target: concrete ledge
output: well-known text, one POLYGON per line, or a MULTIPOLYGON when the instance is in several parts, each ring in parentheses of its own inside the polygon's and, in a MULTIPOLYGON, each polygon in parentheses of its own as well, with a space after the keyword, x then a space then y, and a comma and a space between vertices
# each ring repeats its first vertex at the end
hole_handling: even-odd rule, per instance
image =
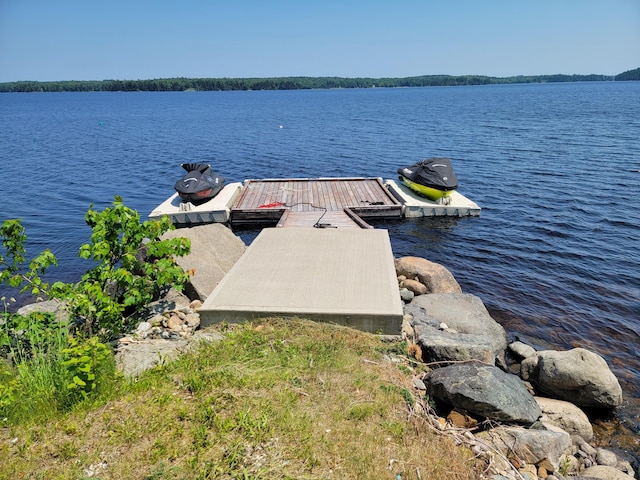
POLYGON ((240 322, 268 316, 299 317, 339 324, 374 333, 399 334, 401 327, 403 311, 398 289, 392 252, 387 230, 372 229, 329 229, 303 228, 285 229, 272 228, 263 230, 209 296, 200 310, 202 326, 223 321, 240 322))

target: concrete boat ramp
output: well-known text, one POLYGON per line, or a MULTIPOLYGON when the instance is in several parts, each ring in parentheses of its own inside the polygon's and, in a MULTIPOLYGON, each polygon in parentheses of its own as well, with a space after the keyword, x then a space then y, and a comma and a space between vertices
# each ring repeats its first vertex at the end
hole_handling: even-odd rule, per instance
POLYGON ((152 212, 150 218, 169 215, 174 224, 185 226, 213 222, 228 223, 231 227, 251 225, 264 227, 244 253, 206 299, 200 311, 202 326, 220 322, 241 322, 270 316, 297 317, 329 322, 347 326, 374 333, 399 334, 402 322, 403 310, 398 290, 393 254, 387 230, 373 228, 366 220, 429 216, 478 216, 481 208, 457 192, 443 205, 423 198, 395 182, 369 178, 327 179, 252 180, 228 185, 213 199, 200 206, 182 205, 177 196, 171 197, 152 212))
POLYGON ((403 312, 387 230, 365 229, 267 228, 262 231, 207 298, 200 310, 202 326, 219 322, 241 322, 268 316, 297 317, 340 324, 375 333, 396 334, 400 332, 403 312))

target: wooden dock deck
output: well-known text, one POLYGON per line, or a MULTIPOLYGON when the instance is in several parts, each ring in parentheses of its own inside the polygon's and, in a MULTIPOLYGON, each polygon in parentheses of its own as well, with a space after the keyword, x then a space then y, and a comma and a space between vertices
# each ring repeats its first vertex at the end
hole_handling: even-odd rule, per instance
POLYGON ((381 178, 321 178, 313 179, 280 179, 246 180, 241 194, 230 211, 230 225, 275 225, 279 227, 367 228, 371 228, 365 219, 386 218, 402 218, 402 204, 388 191, 381 178))

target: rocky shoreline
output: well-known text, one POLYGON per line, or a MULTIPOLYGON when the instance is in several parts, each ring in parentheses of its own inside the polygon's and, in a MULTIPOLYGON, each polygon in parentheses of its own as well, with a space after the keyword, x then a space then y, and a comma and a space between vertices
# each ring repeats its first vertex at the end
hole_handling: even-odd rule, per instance
MULTIPOLYGON (((433 430, 471 448, 476 456, 485 460, 488 469, 482 475, 493 480, 561 480, 566 478, 612 480, 636 478, 630 461, 613 451, 593 446, 593 427, 584 409, 609 411, 622 403, 622 389, 603 358, 593 352, 579 348, 566 351, 538 351, 520 342, 508 344, 506 330, 491 317, 480 298, 463 292, 452 274, 443 266, 418 257, 404 257, 395 260, 400 295, 404 303, 403 328, 395 340, 403 338, 417 366, 413 381, 416 401, 412 408, 427 419, 433 430)), ((177 260, 184 269, 197 269, 186 295, 172 290, 162 299, 150 305, 137 318, 138 328, 116 344, 116 362, 125 375, 135 376, 196 346, 202 341, 214 341, 221 337, 209 329, 200 329, 198 310, 204 300, 244 251, 244 243, 225 226, 214 224, 177 230, 169 233, 190 238, 192 245, 191 255, 177 260)))

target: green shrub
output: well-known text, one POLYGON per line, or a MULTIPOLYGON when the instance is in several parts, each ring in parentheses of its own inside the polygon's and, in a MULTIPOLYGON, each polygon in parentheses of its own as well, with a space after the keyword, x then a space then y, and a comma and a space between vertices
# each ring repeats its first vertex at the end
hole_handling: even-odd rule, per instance
POLYGON ((71 337, 67 348, 61 349, 65 359, 60 363, 65 368, 70 381, 66 384, 66 388, 70 391, 73 398, 79 394, 86 400, 96 389, 100 377, 111 376, 114 374, 111 362, 109 362, 111 355, 110 349, 104 344, 99 341, 97 337, 85 339, 71 337))
POLYGON ((54 282, 51 286, 40 278, 50 266, 58 264, 56 258, 48 248, 27 262, 25 244, 27 237, 19 219, 5 220, 0 227, 1 246, 0 253, 0 283, 57 301, 70 315, 72 332, 67 321, 61 321, 52 314, 36 312, 26 317, 9 313, 6 298, 2 298, 5 310, 0 312, 0 390, 0 415, 11 423, 49 417, 58 411, 67 410, 77 403, 94 398, 117 381, 113 354, 103 342, 117 337, 126 330, 126 317, 157 297, 165 288, 176 287, 179 291, 190 277, 175 261, 175 257, 187 254, 191 247, 186 238, 162 240, 161 235, 174 228, 169 219, 140 222, 139 213, 123 205, 121 197, 115 197, 113 204, 100 213, 91 206, 86 215, 87 224, 92 228, 91 241, 80 248, 80 257, 95 261, 97 265, 84 274, 78 285, 54 282))
POLYGON ((116 197, 111 206, 99 213, 91 207, 86 214, 86 222, 92 229, 90 243, 80 246, 80 257, 98 262, 96 266, 84 274, 78 285, 74 286, 57 283, 53 285, 56 294, 68 301, 73 314, 83 320, 83 328, 88 336, 98 335, 103 339, 110 340, 121 334, 126 328, 125 317, 158 297, 162 290, 172 286, 180 291, 189 279, 189 275, 175 261, 175 257, 189 254, 190 242, 186 238, 161 239, 162 234, 174 228, 167 216, 158 221, 146 221, 141 223, 139 213, 125 206, 120 197, 116 197))

